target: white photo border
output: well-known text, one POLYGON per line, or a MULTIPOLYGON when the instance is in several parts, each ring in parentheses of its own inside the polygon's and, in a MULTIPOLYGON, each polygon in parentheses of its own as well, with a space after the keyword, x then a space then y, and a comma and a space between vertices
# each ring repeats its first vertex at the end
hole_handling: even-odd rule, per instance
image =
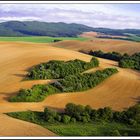
MULTIPOLYGON (((0 1, 0 4, 140 4, 140 1, 78 1, 74 0, 76 1, 0 1)), ((46 137, 48 136, 43 137, 39 136, 34 137, 28 136, 30 137, 25 136, 24 138, 24 136, 10 137, 10 136, 8 137, 0 136, 0 139, 51 139, 49 140, 55 139, 59 139, 57 140, 64 139, 81 139, 79 140, 84 139, 140 139, 140 136, 136 137, 130 137, 132 136, 124 137, 113 137, 115 136, 111 137, 107 136, 102 137, 94 136, 88 136, 90 137, 86 136, 87 137, 83 136, 74 137, 68 136, 70 137, 65 136, 67 137, 61 136, 63 137, 59 136, 54 136, 50 137, 52 136, 46 137)))

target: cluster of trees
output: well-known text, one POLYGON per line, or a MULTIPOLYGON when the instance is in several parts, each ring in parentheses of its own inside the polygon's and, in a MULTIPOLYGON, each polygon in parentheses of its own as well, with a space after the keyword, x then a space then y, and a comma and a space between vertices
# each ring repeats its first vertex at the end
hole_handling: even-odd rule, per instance
POLYGON ((53 42, 57 42, 62 41, 61 39, 54 39, 53 42))
POLYGON ((129 108, 126 110, 121 112, 117 111, 114 111, 109 107, 100 108, 96 110, 97 109, 92 109, 88 104, 87 106, 77 105, 72 103, 68 103, 65 108, 65 112, 62 113, 51 110, 47 108, 44 109, 44 114, 43 116, 46 121, 51 123, 56 121, 65 123, 67 124, 71 122, 75 123, 78 122, 83 122, 85 123, 97 121, 102 121, 117 122, 124 123, 130 125, 135 126, 139 124, 140 124, 140 105, 138 104, 129 108))
POLYGON ((120 67, 125 68, 129 68, 133 69, 140 70, 140 52, 136 53, 132 55, 128 55, 127 53, 123 54, 123 55, 117 52, 108 52, 106 53, 100 50, 98 51, 92 51, 92 50, 87 53, 93 56, 99 57, 111 60, 118 61, 120 67))
MULTIPOLYGON (((55 126, 59 126, 58 125, 62 126, 60 135, 64 134, 63 131, 69 131, 73 129, 77 132, 78 132, 80 128, 82 134, 84 128, 84 133, 86 127, 86 132, 85 135, 97 135, 104 136, 102 135, 111 136, 140 136, 140 104, 135 105, 123 111, 115 111, 113 110, 109 107, 107 107, 96 109, 91 108, 91 106, 87 105, 86 106, 73 104, 74 103, 68 103, 68 105, 67 103, 63 112, 59 112, 55 110, 47 108, 43 109, 45 110, 41 112, 35 111, 13 112, 7 113, 6 114, 12 117, 26 121, 32 122, 46 127, 47 126, 52 126, 54 127, 53 131, 56 128, 56 131, 54 131, 55 133, 58 129, 55 126), (91 129, 95 129, 96 131, 91 132, 93 133, 88 133, 91 129), (85 127, 81 127, 81 123, 84 124, 85 127), (68 128, 70 127, 71 129, 68 128)), ((73 131, 68 134, 73 134, 73 131)))
POLYGON ((94 87, 103 81, 107 78, 114 74, 118 72, 119 71, 115 68, 107 68, 103 70, 97 70, 97 71, 93 73, 89 73, 79 74, 71 75, 67 76, 62 79, 61 79, 56 82, 46 85, 36 85, 34 86, 30 89, 23 89, 19 91, 19 94, 10 98, 10 101, 15 102, 35 102, 41 101, 47 96, 51 94, 53 94, 61 92, 66 92, 83 91, 94 87))
POLYGON ((45 98, 46 97, 52 94, 62 92, 57 88, 55 87, 50 84, 46 85, 40 84, 36 85, 35 85, 30 89, 23 89, 19 90, 18 94, 14 96, 13 96, 8 100, 11 102, 38 102, 44 100, 45 98))
POLYGON ((115 68, 107 68, 103 70, 97 70, 96 72, 92 73, 88 73, 72 75, 67 76, 63 79, 58 81, 59 82, 54 83, 54 86, 61 90, 63 92, 68 92, 83 91, 94 87, 103 81, 107 78, 111 76, 113 74, 118 72, 119 71, 115 68))
POLYGON ((27 77, 30 79, 55 79, 64 78, 66 76, 75 74, 80 73, 88 69, 99 66, 99 62, 98 59, 97 59, 93 57, 90 61, 91 62, 86 62, 81 60, 75 59, 77 60, 71 60, 66 62, 64 61, 53 60, 48 62, 49 63, 43 63, 32 68, 28 74, 27 77))
POLYGON ((129 55, 125 53, 124 55, 123 53, 123 55, 117 52, 112 51, 114 52, 108 52, 106 53, 100 50, 98 51, 91 51, 93 50, 89 51, 88 55, 89 54, 97 57, 99 57, 111 60, 118 61, 119 61, 124 57, 128 56, 129 55))
POLYGON ((119 66, 123 68, 130 68, 138 70, 140 70, 140 52, 138 53, 136 53, 130 56, 124 57, 119 61, 119 66))

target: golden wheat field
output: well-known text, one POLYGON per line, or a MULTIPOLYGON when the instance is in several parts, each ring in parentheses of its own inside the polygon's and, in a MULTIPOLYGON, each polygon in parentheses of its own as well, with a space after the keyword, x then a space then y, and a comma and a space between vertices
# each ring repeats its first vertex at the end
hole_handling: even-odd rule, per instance
MULTIPOLYGON (((51 60, 63 60, 80 59, 88 62, 91 58, 91 56, 75 51, 67 49, 62 48, 54 47, 49 44, 42 44, 19 42, 20 43, 2 42, 0 44, 0 79, 0 123, 3 127, 0 128, 0 136, 55 136, 55 134, 44 128, 40 126, 34 124, 11 118, 3 113, 10 112, 28 110, 43 110, 46 106, 54 108, 63 109, 66 103, 73 102, 73 103, 86 105, 88 104, 95 108, 107 106, 111 107, 115 110, 122 110, 137 103, 140 98, 140 74, 136 71, 125 69, 118 68, 117 66, 117 62, 112 61, 103 59, 99 59, 100 61, 100 65, 99 69, 102 69, 108 67, 117 67, 119 71, 119 72, 103 82, 103 83, 92 89, 87 91, 75 93, 66 93, 53 95, 46 98, 43 102, 33 103, 14 103, 8 102, 8 98, 17 93, 20 88, 30 88, 33 84, 46 83, 53 82, 53 80, 41 80, 27 81, 23 80, 26 74, 28 69, 34 65, 51 60)), ((79 43, 78 41, 71 41, 71 46, 69 41, 64 41, 63 44, 69 44, 68 47, 73 46, 75 49, 77 44, 81 50, 82 46, 86 47, 88 44, 94 44, 93 42, 83 42, 79 43), (82 45, 82 43, 87 45, 82 45)), ((95 70, 91 69, 90 71, 95 70)))
MULTIPOLYGON (((85 37, 89 39, 86 41, 80 42, 82 41, 75 41, 77 40, 70 41, 68 40, 55 43, 52 45, 56 46, 69 49, 76 50, 84 50, 86 51, 91 50, 95 51, 96 50, 101 50, 107 52, 116 51, 116 52, 132 54, 140 51, 140 42, 136 42, 123 40, 115 39, 108 39, 98 38, 96 37, 100 35, 101 34, 94 32, 86 32, 88 33, 83 33, 81 36, 81 37, 85 37)), ((118 36, 112 36, 115 37, 120 37, 118 36)), ((121 37, 122 39, 122 36, 121 37)))

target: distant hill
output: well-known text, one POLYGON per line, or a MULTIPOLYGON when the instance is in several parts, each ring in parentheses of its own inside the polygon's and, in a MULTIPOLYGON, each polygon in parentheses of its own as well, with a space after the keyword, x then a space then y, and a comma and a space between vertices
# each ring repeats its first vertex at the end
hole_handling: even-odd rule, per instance
POLYGON ((9 22, 4 22, 0 23, 0 36, 44 36, 61 37, 74 37, 82 33, 83 32, 87 32, 91 31, 103 33, 113 35, 122 35, 131 34, 140 35, 140 30, 138 29, 123 29, 125 30, 117 29, 99 28, 95 28, 80 24, 77 24, 73 23, 69 24, 61 22, 56 23, 52 22, 48 23, 49 22, 30 21, 26 21, 22 22, 18 21, 7 21, 9 22))
POLYGON ((0 23, 0 36, 44 36, 61 37, 59 36, 68 37, 72 37, 76 36, 81 33, 87 31, 91 31, 92 29, 93 28, 84 25, 78 24, 73 24, 75 23, 70 24, 62 23, 63 22, 55 23, 49 23, 45 22, 31 21, 22 22, 16 21, 8 21, 10 22, 6 22, 0 23))

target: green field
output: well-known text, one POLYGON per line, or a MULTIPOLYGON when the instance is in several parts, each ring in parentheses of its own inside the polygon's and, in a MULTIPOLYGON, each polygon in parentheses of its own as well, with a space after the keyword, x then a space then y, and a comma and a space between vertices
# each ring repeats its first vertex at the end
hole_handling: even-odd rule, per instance
POLYGON ((102 122, 95 122, 93 123, 82 123, 61 124, 57 125, 59 124, 52 124, 45 127, 47 128, 53 132, 61 136, 120 136, 118 135, 123 136, 128 135, 129 132, 129 136, 130 134, 131 136, 130 131, 132 134, 134 129, 122 124, 113 122, 112 123, 102 122))
POLYGON ((48 43, 55 42, 53 41, 57 39, 60 40, 76 40, 83 41, 87 40, 87 38, 77 37, 54 37, 40 36, 34 36, 30 37, 0 37, 0 41, 13 41, 13 42, 17 41, 28 42, 43 43, 48 43))
POLYGON ((140 42, 140 36, 135 35, 131 34, 132 35, 129 35, 128 39, 129 39, 136 42, 140 42))
POLYGON ((100 36, 102 37, 97 37, 97 38, 110 39, 124 40, 129 41, 140 42, 140 36, 139 35, 129 34, 125 34, 127 35, 126 38, 122 37, 110 37, 106 36, 104 37, 100 36))
MULTIPOLYGON (((118 38, 118 39, 131 41, 138 42, 140 42, 140 36, 139 36, 132 34, 126 34, 129 36, 126 38, 118 38)), ((116 37, 116 39, 117 39, 117 38, 116 37)))
POLYGON ((50 123, 44 120, 43 117, 43 112, 38 112, 26 111, 24 112, 15 112, 7 113, 7 115, 11 116, 11 117, 26 121, 34 123, 46 128, 60 136, 139 136, 140 134, 140 130, 139 126, 134 126, 122 123, 116 122, 108 122, 103 120, 99 121, 89 122, 88 123, 78 122, 73 123, 73 122, 66 124, 60 122, 56 122, 50 123))

